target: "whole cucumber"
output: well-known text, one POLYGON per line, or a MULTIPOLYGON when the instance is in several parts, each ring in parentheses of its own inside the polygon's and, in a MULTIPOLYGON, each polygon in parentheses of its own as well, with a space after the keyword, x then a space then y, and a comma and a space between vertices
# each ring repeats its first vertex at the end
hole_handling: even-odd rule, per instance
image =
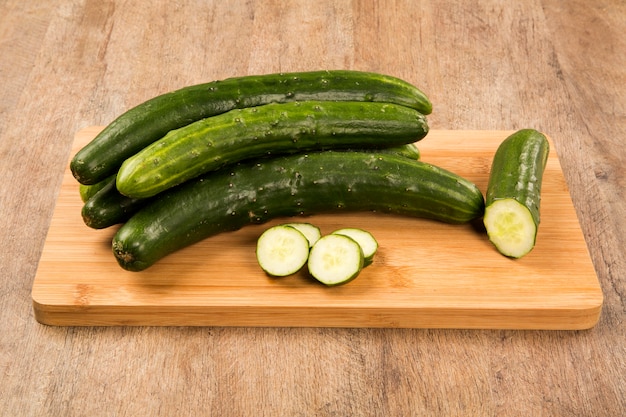
POLYGON ((236 230, 250 224, 263 223, 277 217, 312 215, 317 213, 351 211, 373 211, 433 219, 450 223, 463 223, 482 216, 484 209, 483 195, 473 183, 453 173, 432 165, 387 152, 337 152, 327 151, 276 157, 242 164, 205 175, 162 193, 123 225, 114 236, 112 248, 120 267, 132 271, 144 270, 172 252, 219 233, 236 230))
POLYGON ((391 147, 414 142, 423 138, 428 132, 426 117, 415 110, 407 107, 387 103, 367 102, 336 102, 306 101, 308 102, 276 103, 250 108, 233 110, 224 114, 202 120, 173 131, 126 160, 120 168, 117 177, 117 188, 122 194, 135 198, 147 198, 202 174, 242 160, 270 155, 316 150, 356 147, 391 147))
POLYGON ((185 87, 150 99, 132 108, 119 116, 88 144, 75 155, 70 164, 72 173, 79 182, 85 184, 94 184, 115 173, 124 160, 173 130, 201 119, 239 108, 253 107, 270 103, 318 100, 331 101, 365 101, 394 103, 412 108, 426 115, 432 112, 432 104, 424 93, 413 85, 401 79, 387 75, 368 72, 344 70, 332 70, 243 76, 185 87))
MULTIPOLYGON (((129 219, 132 215, 149 202, 150 199, 138 199, 125 196, 118 191, 115 184, 115 175, 93 186, 87 186, 81 185, 81 187, 88 188, 91 193, 84 196, 84 203, 81 213, 84 223, 88 226, 95 229, 101 229, 123 223, 129 219)), ((420 157, 419 149, 413 144, 399 146, 381 149, 378 151, 382 152, 396 154, 417 161, 420 157)), ((358 151, 363 149, 345 149, 346 152, 358 151)))

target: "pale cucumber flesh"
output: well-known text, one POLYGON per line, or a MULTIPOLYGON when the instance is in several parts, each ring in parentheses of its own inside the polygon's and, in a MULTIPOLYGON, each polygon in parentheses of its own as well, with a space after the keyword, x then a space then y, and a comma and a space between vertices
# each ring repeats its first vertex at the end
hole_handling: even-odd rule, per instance
POLYGON ((292 227, 303 233, 302 234, 306 237, 309 242, 309 247, 312 247, 317 241, 321 237, 321 233, 320 229, 316 226, 309 223, 300 222, 296 223, 288 223, 284 225, 292 227))
POLYGON ((285 276, 296 273, 299 270, 306 264, 309 252, 309 241, 301 232, 291 226, 280 225, 271 228, 265 231, 258 239, 256 252, 257 260, 262 269, 268 274, 274 276, 285 276))
POLYGON ((365 263, 366 265, 370 264, 373 260, 374 256, 378 249, 378 243, 371 233, 361 229, 355 228, 342 228, 331 233, 335 234, 339 234, 347 236, 351 238, 357 242, 361 247, 363 251, 365 263))
POLYGON ((311 249, 308 262, 308 270, 313 277, 322 283, 329 286, 344 284, 355 278, 363 268, 364 262, 363 252, 359 244, 354 240, 348 236, 336 234, 331 234, 320 238, 311 249))
POLYGON ((513 198, 508 198, 495 201, 486 207, 484 218, 484 223, 489 239, 502 255, 514 258, 520 258, 527 254, 533 249, 536 240, 537 226, 528 208, 513 198))

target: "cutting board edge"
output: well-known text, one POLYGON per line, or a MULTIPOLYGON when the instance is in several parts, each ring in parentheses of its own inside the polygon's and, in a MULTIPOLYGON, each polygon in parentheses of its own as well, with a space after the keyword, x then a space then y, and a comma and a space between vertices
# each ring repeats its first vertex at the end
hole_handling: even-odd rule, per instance
POLYGON ((203 326, 230 327, 292 327, 377 328, 490 329, 545 330, 585 330, 594 327, 599 321, 603 305, 603 296, 600 292, 595 298, 587 298, 588 302, 577 306, 557 306, 545 309, 531 308, 522 309, 498 308, 488 309, 424 307, 396 309, 383 307, 365 309, 357 307, 302 307, 238 306, 237 312, 225 312, 221 306, 178 306, 148 305, 134 306, 104 305, 76 305, 72 306, 48 304, 39 301, 34 293, 32 300, 35 319, 41 324, 55 326, 203 326))

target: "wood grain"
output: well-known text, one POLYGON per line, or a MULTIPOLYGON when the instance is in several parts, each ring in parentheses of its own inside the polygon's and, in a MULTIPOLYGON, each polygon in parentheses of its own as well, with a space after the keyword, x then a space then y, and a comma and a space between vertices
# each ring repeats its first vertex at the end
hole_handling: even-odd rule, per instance
MULTIPOLYGON (((255 262, 254 251, 256 240, 264 229, 287 219, 277 219, 267 224, 246 227, 236 232, 219 234, 169 256, 146 271, 135 273, 122 270, 112 256, 110 242, 117 228, 95 231, 85 227, 80 215, 82 205, 77 190, 78 185, 67 168, 33 287, 35 317, 42 323, 60 325, 162 325, 366 327, 495 328, 524 329, 586 329, 597 323, 602 303, 602 295, 556 154, 552 151, 544 178, 542 197, 542 219, 537 245, 530 255, 515 261, 501 256, 489 243, 483 230, 476 224, 454 226, 431 221, 365 213, 316 215, 305 218, 327 233, 342 227, 359 227, 370 231, 381 245, 375 263, 364 270, 357 279, 344 286, 328 288, 314 283, 303 270, 293 276, 280 279, 266 277, 255 262)), ((423 160, 453 171, 474 182, 485 192, 492 157, 499 143, 512 132, 487 131, 431 131, 425 140, 419 142, 423 160)), ((76 136, 72 155, 93 138, 100 128, 83 129, 76 136)))
POLYGON ((626 414, 626 260, 626 200, 624 196, 626 75, 625 64, 626 2, 619 0, 526 0, 514 1, 391 0, 383 2, 360 0, 190 0, 138 2, 111 0, 70 0, 30 1, 0 0, 0 241, 0 375, 1 379, 0 416, 262 415, 307 416, 555 416, 612 417, 626 414), (370 328, 123 326, 93 327, 44 326, 35 321, 31 293, 75 133, 86 126, 106 124, 126 109, 157 94, 195 83, 239 75, 324 68, 373 70, 403 77, 423 88, 435 103, 430 126, 436 130, 506 130, 533 127, 551 134, 604 298, 600 319, 593 329, 578 331, 485 330, 370 328))

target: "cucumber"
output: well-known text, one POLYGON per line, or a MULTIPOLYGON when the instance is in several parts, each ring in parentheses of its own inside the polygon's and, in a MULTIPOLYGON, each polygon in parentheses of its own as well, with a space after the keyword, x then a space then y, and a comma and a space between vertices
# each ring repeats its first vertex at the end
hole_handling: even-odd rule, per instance
MULTIPOLYGON (((109 183, 115 181, 115 175, 110 176, 103 180, 95 184, 91 185, 79 184, 79 194, 83 203, 87 202, 87 201, 101 189, 109 183)), ((407 155, 411 152, 407 149, 407 155)))
POLYGON ((475 184, 453 173, 427 163, 388 153, 368 152, 334 152, 328 151, 277 157, 248 163, 211 173, 190 181, 161 194, 122 225, 112 240, 112 248, 118 262, 125 270, 138 271, 145 269, 170 253, 216 234, 239 229, 249 224, 259 224, 278 217, 300 216, 326 212, 371 211, 432 219, 452 223, 463 223, 482 216, 484 209, 483 195, 475 184))
POLYGON ((395 77, 376 73, 341 70, 242 76, 185 87, 150 99, 132 108, 119 116, 73 157, 70 166, 74 177, 83 184, 94 184, 115 173, 126 159, 171 131, 199 120, 238 108, 253 107, 270 103, 318 100, 333 101, 361 101, 388 102, 410 107, 426 115, 432 112, 432 104, 423 92, 409 83, 395 77))
MULTIPOLYGON (((84 205, 81 212, 84 223, 88 226, 95 229, 102 229, 125 222, 137 211, 147 203, 150 199, 139 199, 128 197, 119 193, 115 185, 115 174, 100 183, 90 186, 79 184, 84 205), (107 190, 94 196, 103 188, 107 190)), ((401 146, 383 149, 378 151, 393 153, 412 159, 419 159, 419 150, 413 143, 401 146)), ((298 228, 309 240, 311 245, 321 236, 319 228, 308 223, 293 223, 289 225, 298 228)))
POLYGON ((427 135, 428 127, 425 116, 413 109, 388 103, 366 102, 333 102, 307 101, 309 102, 276 103, 250 108, 233 110, 224 114, 201 120, 171 132, 161 139, 124 161, 117 175, 117 188, 122 194, 136 198, 147 198, 204 173, 247 159, 283 153, 291 153, 314 150, 356 147, 387 147, 413 143, 427 135))
POLYGON ((101 229, 125 222, 136 212, 148 203, 149 199, 137 199, 128 197, 120 194, 115 185, 115 175, 109 179, 99 191, 88 199, 82 207, 81 214, 84 223, 91 228, 96 229, 101 229))
POLYGON ((364 265, 366 266, 370 265, 373 261, 374 256, 378 249, 378 243, 372 234, 364 230, 357 228, 344 228, 333 231, 332 234, 338 234, 347 236, 351 238, 357 242, 361 247, 363 251, 364 259, 364 265))
POLYGON ((418 148, 415 143, 411 143, 403 145, 397 147, 383 148, 382 147, 381 151, 386 152, 390 152, 399 154, 411 159, 418 160, 421 158, 421 154, 418 148))
POLYGON ((486 196, 486 207, 483 221, 489 238, 499 252, 508 257, 521 258, 530 252, 535 246, 540 217, 540 204, 542 180, 549 153, 549 142, 543 134, 533 129, 522 129, 506 138, 499 146, 493 159, 486 196))
POLYGON ((321 233, 320 228, 310 223, 302 222, 296 222, 294 223, 288 223, 284 226, 289 226, 294 228, 301 232, 307 239, 310 247, 312 247, 315 242, 321 237, 321 233))
POLYGON ((257 242, 256 254, 259 265, 268 275, 280 277, 293 274, 300 270, 307 262, 309 254, 309 241, 306 236, 297 229, 288 225, 279 225, 268 229, 260 236, 257 242))
MULTIPOLYGON (((410 159, 417 160, 421 159, 421 154, 418 148, 415 143, 407 143, 409 144, 388 147, 382 148, 375 148, 377 152, 386 153, 390 153, 400 155, 410 159)), ((334 151, 363 151, 372 150, 372 147, 366 148, 362 147, 360 148, 354 147, 356 148, 340 149, 334 149, 334 151)))
POLYGON ((346 235, 336 234, 331 234, 323 237, 316 242, 311 249, 307 264, 308 270, 312 277, 324 284, 328 286, 333 286, 345 284, 357 277, 364 266, 364 255, 361 246, 354 240, 346 235))

